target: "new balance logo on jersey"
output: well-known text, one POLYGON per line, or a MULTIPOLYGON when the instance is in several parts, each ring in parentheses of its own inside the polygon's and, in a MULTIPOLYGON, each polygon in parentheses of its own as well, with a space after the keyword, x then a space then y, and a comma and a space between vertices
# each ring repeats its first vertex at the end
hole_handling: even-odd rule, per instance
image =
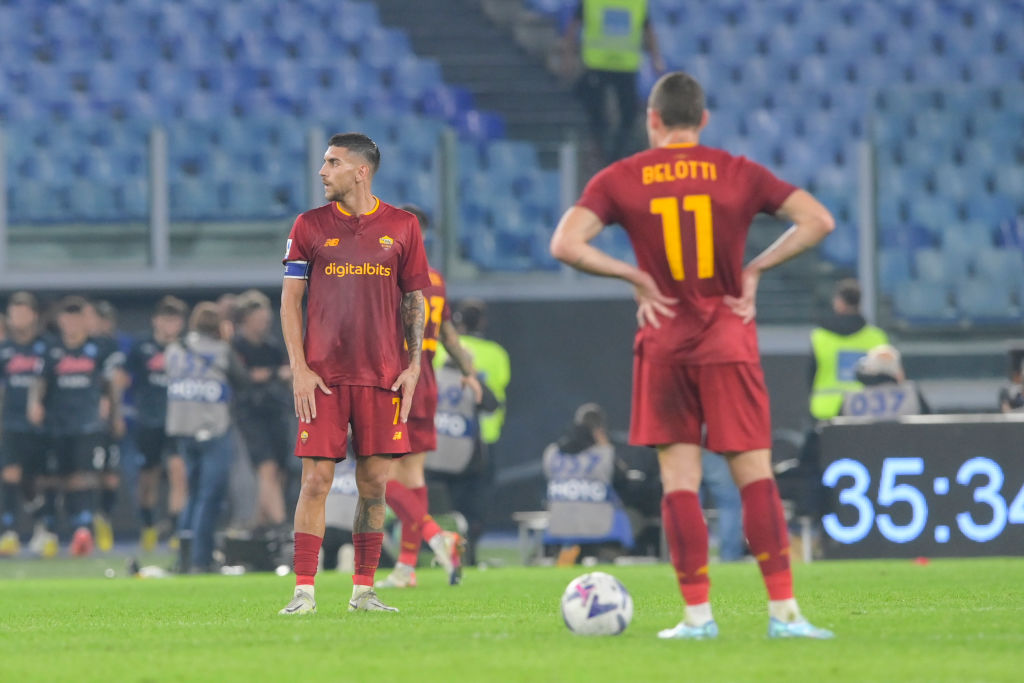
POLYGON ((400 431, 395 431, 392 437, 394 441, 397 441, 402 439, 402 432, 400 431))
POLYGON ((342 264, 332 262, 324 268, 325 274, 334 276, 340 278, 349 275, 390 277, 392 272, 391 267, 378 264, 365 263, 361 264, 346 263, 342 264))
POLYGON ((329 238, 325 240, 323 247, 329 247, 338 246, 339 242, 339 238, 329 238))

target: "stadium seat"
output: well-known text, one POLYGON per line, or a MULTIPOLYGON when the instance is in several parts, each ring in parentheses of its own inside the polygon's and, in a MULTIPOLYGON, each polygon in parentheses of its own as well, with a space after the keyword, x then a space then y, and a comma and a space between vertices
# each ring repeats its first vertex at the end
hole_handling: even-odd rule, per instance
POLYGON ((397 62, 411 55, 411 49, 406 34, 400 30, 381 27, 374 27, 359 41, 361 61, 379 71, 392 68, 397 62))
POLYGON ((460 135, 472 139, 483 141, 501 138, 505 136, 505 120, 500 115, 475 109, 459 113, 456 117, 455 126, 460 135))
POLYGON ((985 247, 978 250, 975 257, 975 271, 979 276, 983 276, 994 282, 1005 283, 1005 288, 1012 289, 1019 285, 1024 283, 1024 260, 1021 249, 1015 248, 985 247))
POLYGON ((440 64, 436 60, 421 58, 408 54, 399 58, 393 63, 391 73, 391 86, 406 93, 411 97, 417 99, 427 90, 440 86, 443 82, 440 64))
POLYGON ((148 201, 149 189, 147 183, 143 178, 137 176, 123 181, 115 190, 118 206, 122 215, 129 219, 140 219, 146 217, 148 210, 148 201))
POLYGON ((170 211, 172 218, 181 219, 188 219, 209 218, 218 214, 222 208, 216 185, 196 178, 186 178, 170 185, 170 211))
POLYGON ((923 282, 912 280, 892 293, 894 314, 898 317, 912 323, 924 325, 946 325, 955 323, 958 318, 957 314, 948 303, 948 293, 946 287, 938 283, 923 282))
POLYGON ((979 200, 966 202, 966 211, 968 219, 978 221, 994 227, 1001 222, 1017 215, 1017 209, 1013 200, 1006 196, 987 196, 979 200))
POLYGON ((920 194, 911 198, 910 214, 913 218, 934 233, 939 233, 948 226, 954 224, 959 221, 956 203, 949 198, 941 196, 928 196, 920 194))
POLYGON ((922 248, 913 253, 914 268, 917 280, 925 284, 930 284, 946 282, 946 257, 941 249, 933 248, 922 248))
POLYGON ((447 85, 441 85, 427 89, 424 93, 421 101, 424 113, 451 122, 462 112, 472 108, 473 104, 472 94, 464 88, 447 85))
POLYGON ((341 3, 337 11, 338 17, 337 24, 340 30, 340 36, 350 43, 358 43, 367 31, 380 25, 379 17, 376 5, 371 2, 362 2, 346 1, 341 3))
POLYGON ((998 193, 1008 197, 1015 197, 1019 198, 1024 197, 1024 165, 1000 167, 994 174, 995 189, 998 193))
POLYGON ((986 277, 982 278, 974 278, 961 282, 954 291, 960 313, 973 323, 1015 323, 1021 321, 1021 308, 1014 303, 1014 291, 1007 287, 1005 282, 997 279, 986 277))
POLYGON ((906 250, 898 247, 880 249, 878 256, 878 278, 882 291, 890 293, 901 287, 911 279, 910 267, 906 250))

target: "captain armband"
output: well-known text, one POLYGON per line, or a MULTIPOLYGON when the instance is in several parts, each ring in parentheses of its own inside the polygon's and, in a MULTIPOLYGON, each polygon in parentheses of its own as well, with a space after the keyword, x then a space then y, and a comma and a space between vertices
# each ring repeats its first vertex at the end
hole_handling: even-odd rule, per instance
POLYGON ((284 265, 284 278, 301 279, 309 279, 310 263, 307 261, 286 261, 284 265))

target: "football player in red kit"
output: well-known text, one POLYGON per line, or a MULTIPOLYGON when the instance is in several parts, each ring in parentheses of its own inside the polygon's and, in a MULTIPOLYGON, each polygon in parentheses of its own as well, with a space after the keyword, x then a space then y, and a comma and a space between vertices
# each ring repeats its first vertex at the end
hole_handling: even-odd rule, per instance
POLYGON ((649 149, 608 166, 589 181, 580 199, 562 218, 550 243, 553 255, 578 270, 625 280, 634 286, 639 326, 635 341, 630 442, 657 448, 664 490, 662 517, 671 556, 685 604, 683 621, 659 633, 660 638, 704 639, 718 634, 709 601, 708 534, 697 491, 701 480, 701 446, 723 455, 742 496, 744 533, 762 572, 769 596, 769 636, 831 638, 830 631, 812 626, 801 614, 793 594, 787 527, 771 466, 769 401, 760 361, 754 320, 756 291, 761 273, 816 245, 835 227, 831 214, 810 194, 783 181, 758 164, 700 144, 699 137, 708 120, 702 88, 691 76, 677 71, 659 78, 649 97, 647 117, 649 149), (750 222, 760 212, 791 220, 793 227, 744 267, 742 261, 750 222), (626 230, 636 255, 637 267, 612 257, 588 243, 606 226, 617 223, 626 230))
POLYGON ((398 611, 378 599, 372 587, 381 551, 386 510, 385 489, 393 456, 410 453, 407 421, 419 375, 425 315, 422 290, 431 283, 420 227, 414 215, 381 202, 372 192, 372 180, 381 160, 378 146, 364 134, 337 134, 330 139, 320 172, 329 204, 299 215, 287 242, 281 311, 283 333, 293 375, 294 408, 299 421, 295 454, 302 459, 301 487, 294 520, 296 589, 292 600, 281 614, 315 613, 314 580, 325 527, 325 501, 333 480, 335 463, 346 457, 348 428, 351 424, 359 497, 353 529, 355 568, 349 610, 398 611), (307 296, 305 331, 303 327, 302 301, 307 296))

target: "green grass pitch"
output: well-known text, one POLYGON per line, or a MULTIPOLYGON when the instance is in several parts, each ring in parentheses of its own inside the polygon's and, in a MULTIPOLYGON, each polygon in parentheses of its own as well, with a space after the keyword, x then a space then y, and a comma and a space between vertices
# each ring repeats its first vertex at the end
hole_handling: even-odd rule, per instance
MULTIPOLYGON (((835 641, 771 641, 766 638, 765 598, 756 567, 750 564, 712 566, 712 600, 722 634, 716 642, 658 641, 656 632, 679 621, 682 605, 668 565, 601 567, 619 577, 634 595, 636 614, 630 628, 618 637, 586 638, 570 635, 559 616, 559 594, 583 568, 504 568, 468 571, 462 587, 446 587, 439 570, 421 570, 419 588, 381 591, 384 600, 402 609, 400 614, 346 613, 350 584, 348 575, 322 574, 317 585, 318 615, 284 618, 275 614, 289 599, 294 578, 263 574, 156 579, 104 578, 96 558, 83 564, 95 578, 7 578, 0 581, 0 680, 9 681, 485 681, 817 681, 1020 681, 1024 676, 1024 559, 936 560, 924 566, 909 561, 827 562, 795 566, 798 596, 811 621, 837 631, 835 641)), ((2 562, 0 576, 13 577, 15 564, 2 562)), ((19 563, 33 575, 47 563, 19 563)))

